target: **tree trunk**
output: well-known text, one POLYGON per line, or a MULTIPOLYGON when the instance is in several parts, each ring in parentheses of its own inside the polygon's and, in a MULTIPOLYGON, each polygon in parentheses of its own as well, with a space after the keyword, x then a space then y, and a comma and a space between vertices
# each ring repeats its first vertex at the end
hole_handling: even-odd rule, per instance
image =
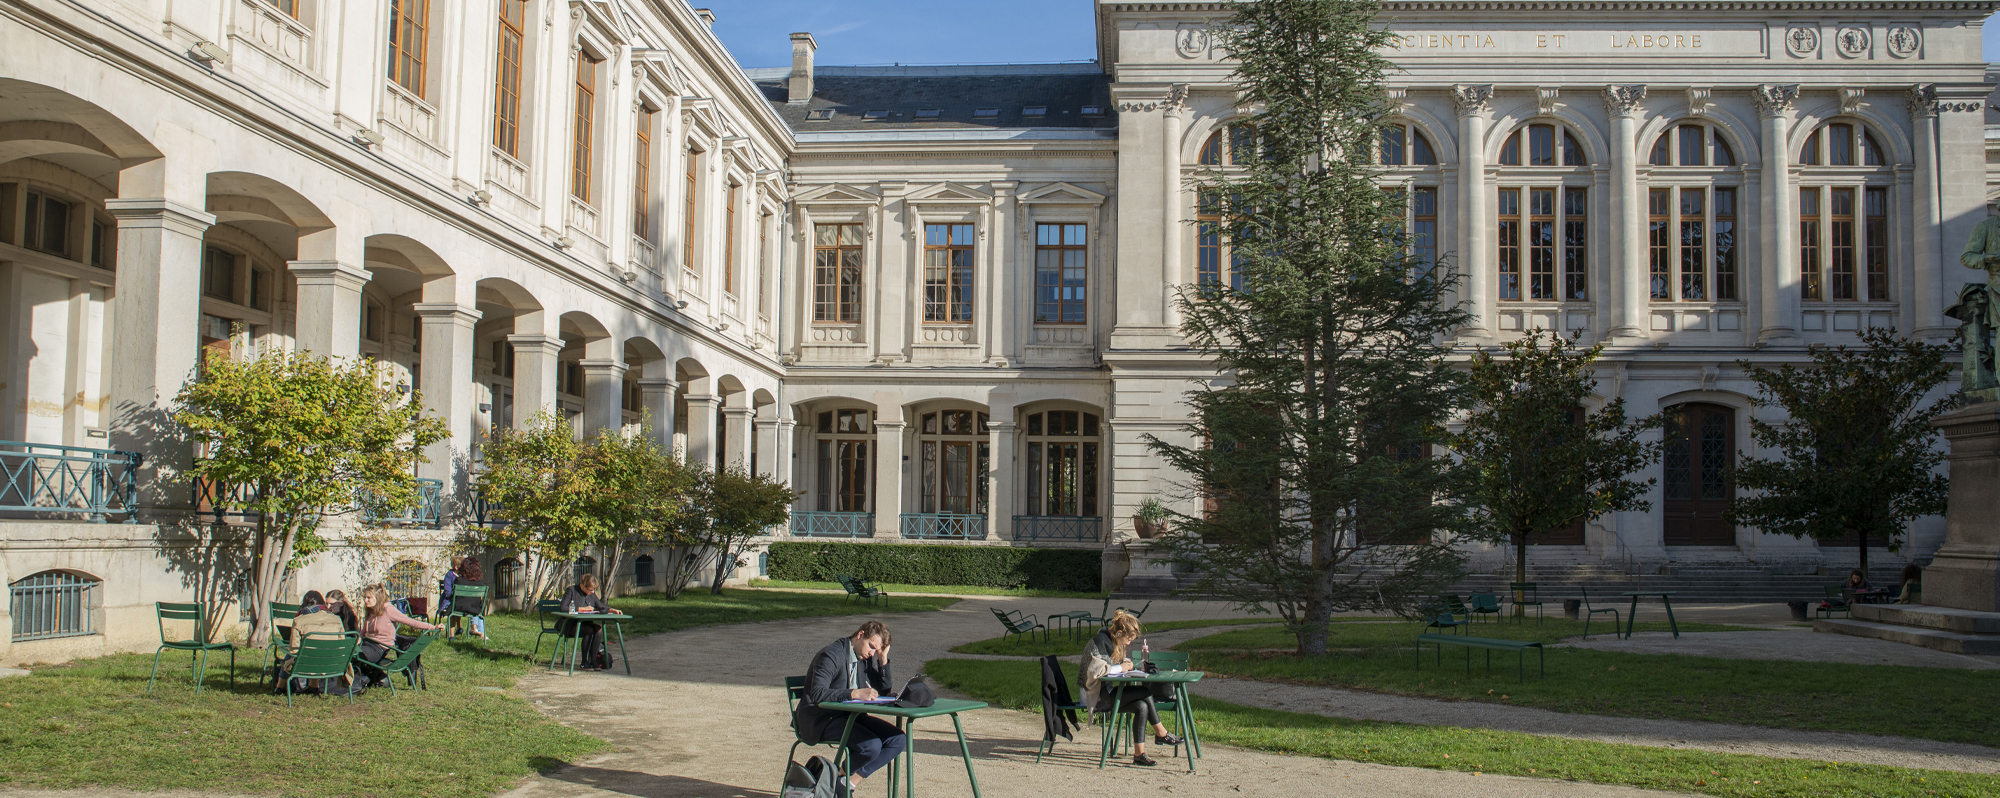
POLYGON ((1864 529, 1857 529, 1856 533, 1858 544, 1858 566, 1865 581, 1868 577, 1868 532, 1864 529))
POLYGON ((715 565, 714 576, 710 590, 711 595, 720 595, 730 566, 734 564, 738 555, 731 544, 725 543, 722 547, 715 565))
MULTIPOLYGON (((274 627, 269 608, 279 597, 286 567, 291 557, 291 529, 276 522, 266 513, 259 518, 252 572, 252 592, 256 604, 252 609, 253 624, 248 644, 252 646, 267 645, 274 627)), ((218 619, 208 618, 207 629, 201 630, 212 642, 218 619)))
MULTIPOLYGON (((1528 581, 1526 577, 1527 555, 1528 542, 1526 533, 1516 534, 1516 544, 1517 554, 1515 583, 1524 583, 1528 581)), ((1525 598, 1521 590, 1512 591, 1514 612, 1518 616, 1524 616, 1525 608, 1521 603, 1525 598)))

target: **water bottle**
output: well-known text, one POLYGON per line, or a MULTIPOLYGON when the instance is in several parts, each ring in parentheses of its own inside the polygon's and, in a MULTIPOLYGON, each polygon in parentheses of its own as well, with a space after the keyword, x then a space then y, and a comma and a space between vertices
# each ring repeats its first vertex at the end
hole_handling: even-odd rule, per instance
POLYGON ((1149 658, 1150 650, 1148 642, 1142 638, 1142 643, 1140 660, 1138 664, 1138 668, 1143 670, 1147 659, 1149 658))

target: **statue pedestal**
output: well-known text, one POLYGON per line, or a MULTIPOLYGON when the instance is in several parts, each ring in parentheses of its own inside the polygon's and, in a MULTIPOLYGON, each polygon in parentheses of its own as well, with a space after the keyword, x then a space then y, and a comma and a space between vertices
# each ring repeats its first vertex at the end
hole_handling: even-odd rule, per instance
POLYGON ((1178 587, 1178 580, 1166 552, 1155 550, 1155 545, 1148 541, 1133 539, 1124 544, 1130 566, 1121 586, 1115 594, 1120 597, 1165 597, 1178 587))
POLYGON ((1923 575, 1923 603, 1928 605, 1986 612, 2000 612, 2000 402, 1987 402, 1967 407, 1939 417, 1933 423, 1950 443, 1949 468, 1950 482, 1946 540, 1923 575))

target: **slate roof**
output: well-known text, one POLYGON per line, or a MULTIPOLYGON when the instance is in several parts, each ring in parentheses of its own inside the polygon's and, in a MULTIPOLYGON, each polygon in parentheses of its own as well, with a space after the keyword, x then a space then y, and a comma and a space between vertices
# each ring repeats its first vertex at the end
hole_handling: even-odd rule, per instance
POLYGON ((814 98, 807 104, 789 104, 785 69, 749 70, 750 76, 782 119, 796 132, 1065 128, 1072 129, 1116 129, 1116 118, 1109 101, 1109 77, 1094 65, 1026 65, 1011 73, 995 73, 1007 67, 825 67, 815 72, 814 98), (1037 106, 1047 109, 1042 116, 1024 116, 1024 109, 1037 106), (994 116, 976 116, 977 109, 998 109, 994 116), (811 119, 813 111, 832 111, 826 119, 811 119), (936 117, 918 117, 920 110, 938 110, 936 117), (869 111, 886 112, 886 116, 868 118, 869 111), (1086 116, 1085 109, 1094 106, 1099 113, 1086 116))

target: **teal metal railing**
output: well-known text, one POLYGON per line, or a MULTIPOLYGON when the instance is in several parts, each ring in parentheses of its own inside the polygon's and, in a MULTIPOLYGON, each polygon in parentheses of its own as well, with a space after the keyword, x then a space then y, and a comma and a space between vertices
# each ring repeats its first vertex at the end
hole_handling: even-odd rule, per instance
POLYGON ((873 514, 862 512, 829 512, 809 511, 792 513, 792 535, 796 537, 816 537, 861 538, 873 536, 873 514))
POLYGON ((385 517, 364 506, 363 515, 368 522, 378 524, 398 524, 434 528, 440 527, 443 515, 443 481, 438 479, 418 478, 418 502, 403 515, 385 517))
POLYGON ((92 523, 105 523, 111 514, 125 514, 125 523, 135 523, 132 511, 137 503, 137 471, 143 456, 132 452, 0 440, 0 498, 0 511, 87 515, 92 523))
POLYGON ((1085 542, 1099 540, 1101 535, 1101 519, 1093 516, 1026 516, 1018 515, 1013 517, 1014 539, 1019 540, 1060 542, 1058 541, 1085 542))
POLYGON ((986 516, 981 514, 916 513, 901 514, 901 535, 907 539, 944 540, 983 540, 986 536, 986 516))

